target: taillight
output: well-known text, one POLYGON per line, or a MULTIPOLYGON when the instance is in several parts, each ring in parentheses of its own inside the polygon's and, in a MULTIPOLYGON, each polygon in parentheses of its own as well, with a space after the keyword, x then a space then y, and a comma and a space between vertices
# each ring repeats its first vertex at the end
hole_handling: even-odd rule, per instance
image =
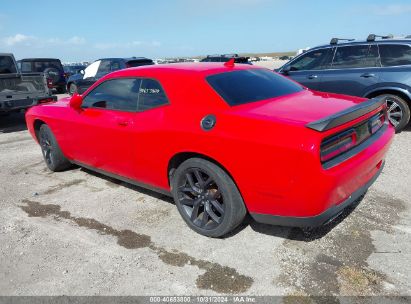
POLYGON ((376 133, 383 125, 385 121, 385 117, 384 113, 380 113, 370 119, 368 123, 369 131, 372 134, 376 133))
POLYGON ((55 100, 52 98, 48 98, 39 100, 38 99, 38 103, 41 104, 53 102, 55 100))
POLYGON ((53 82, 51 78, 47 78, 47 84, 48 88, 52 88, 53 86, 53 82))
POLYGON ((357 134, 354 129, 350 129, 325 140, 321 145, 321 162, 325 162, 329 160, 350 149, 356 145, 357 138, 357 134))

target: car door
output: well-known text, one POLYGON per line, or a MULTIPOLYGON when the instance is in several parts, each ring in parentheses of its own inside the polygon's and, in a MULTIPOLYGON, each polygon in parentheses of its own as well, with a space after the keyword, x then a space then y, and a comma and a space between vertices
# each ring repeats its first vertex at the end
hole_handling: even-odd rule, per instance
POLYGON ((141 86, 139 90, 138 107, 138 111, 135 116, 133 131, 133 142, 135 149, 135 172, 134 178, 140 182, 145 184, 156 185, 161 185, 162 181, 162 176, 157 173, 164 170, 163 164, 158 160, 164 159, 164 151, 163 147, 164 143, 160 140, 168 129, 163 128, 167 123, 169 107, 169 102, 165 92, 159 80, 148 78, 142 78, 141 86))
POLYGON ((279 72, 292 79, 313 90, 318 90, 323 70, 329 66, 331 62, 333 51, 334 50, 331 46, 326 48, 316 49, 307 52, 301 55, 281 68, 279 72))
POLYGON ((365 45, 338 46, 336 50, 332 63, 331 68, 323 72, 319 88, 320 91, 344 94, 358 96, 363 96, 368 89, 379 81, 380 73, 381 69, 377 45, 363 44, 365 45))
POLYGON ((105 81, 91 91, 83 98, 82 111, 77 112, 73 118, 70 125, 72 140, 71 146, 73 147, 71 153, 74 159, 81 163, 92 167, 101 170, 130 178, 134 178, 134 157, 135 149, 132 138, 135 125, 134 122, 137 109, 138 93, 140 88, 141 80, 137 78, 118 78, 105 81))

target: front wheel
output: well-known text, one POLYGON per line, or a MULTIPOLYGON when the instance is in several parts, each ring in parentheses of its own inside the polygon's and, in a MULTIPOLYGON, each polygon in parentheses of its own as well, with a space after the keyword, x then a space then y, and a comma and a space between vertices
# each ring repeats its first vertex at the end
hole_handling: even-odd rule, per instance
POLYGON ((78 88, 77 88, 76 84, 72 83, 69 85, 69 94, 72 95, 73 95, 78 92, 78 88))
POLYGON ((40 128, 38 137, 39 143, 41 147, 42 153, 47 166, 51 171, 55 172, 62 171, 70 167, 71 164, 66 158, 63 154, 50 128, 46 124, 42 124, 40 128))
POLYGON ((246 209, 241 196, 235 184, 231 178, 222 168, 211 162, 203 159, 193 158, 182 163, 176 170, 171 181, 172 193, 179 212, 189 227, 198 233, 210 237, 220 237, 225 235, 237 227, 243 220, 246 214, 246 209))
POLYGON ((386 99, 387 107, 387 111, 389 122, 394 126, 397 133, 399 132, 407 125, 410 120, 410 108, 407 102, 399 96, 390 94, 387 94, 378 96, 386 99))

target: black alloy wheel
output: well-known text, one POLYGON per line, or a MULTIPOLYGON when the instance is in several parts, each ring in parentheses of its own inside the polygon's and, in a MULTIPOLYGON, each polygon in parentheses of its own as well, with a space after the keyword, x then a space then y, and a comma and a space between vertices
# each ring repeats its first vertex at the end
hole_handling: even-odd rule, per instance
POLYGON ((54 172, 62 171, 71 167, 70 161, 65 157, 60 148, 50 128, 46 124, 42 124, 39 130, 38 135, 38 141, 40 145, 44 159, 48 168, 54 172))
POLYGON ((410 120, 410 107, 408 103, 404 99, 399 96, 391 94, 386 94, 384 95, 380 95, 379 97, 385 98, 387 106, 387 113, 389 122, 393 125, 397 133, 401 131, 406 127, 410 120))
POLYGON ((170 177, 173 197, 179 212, 188 226, 193 230, 200 234, 210 237, 221 237, 232 231, 243 221, 247 211, 241 195, 231 176, 221 167, 215 163, 201 158, 189 158, 177 167, 170 177))
POLYGON ((224 198, 223 197, 216 182, 205 172, 199 168, 191 168, 185 172, 184 176, 181 180, 178 189, 178 196, 180 204, 182 205, 186 216, 194 225, 206 230, 215 229, 223 221, 225 210, 224 198))
POLYGON ((51 143, 51 141, 50 134, 47 132, 40 132, 40 137, 39 141, 44 159, 48 167, 52 166, 53 164, 53 160, 52 155, 53 151, 53 147, 51 143))

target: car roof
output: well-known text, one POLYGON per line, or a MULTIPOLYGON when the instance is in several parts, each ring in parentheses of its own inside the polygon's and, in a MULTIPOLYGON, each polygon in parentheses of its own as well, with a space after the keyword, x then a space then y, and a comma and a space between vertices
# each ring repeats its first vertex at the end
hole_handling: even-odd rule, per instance
POLYGON ((144 57, 130 57, 126 58, 118 57, 113 57, 109 58, 101 58, 95 61, 104 60, 122 60, 126 61, 141 60, 151 60, 151 59, 144 57))
POLYGON ((194 74, 202 76, 206 76, 219 73, 235 71, 239 70, 260 69, 266 69, 262 67, 245 64, 238 64, 236 63, 232 66, 227 66, 224 62, 191 63, 187 62, 188 63, 159 64, 161 65, 149 65, 126 69, 113 72, 109 74, 110 78, 118 76, 137 76, 147 74, 160 74, 164 75, 166 74, 181 75, 194 74))
POLYGON ((18 60, 20 61, 60 61, 60 59, 54 58, 25 58, 23 59, 18 60))
POLYGON ((360 45, 369 44, 411 44, 411 39, 401 38, 399 39, 384 39, 372 41, 361 40, 357 40, 349 42, 340 43, 334 44, 326 44, 314 47, 308 50, 312 50, 319 49, 327 47, 344 46, 360 45))

